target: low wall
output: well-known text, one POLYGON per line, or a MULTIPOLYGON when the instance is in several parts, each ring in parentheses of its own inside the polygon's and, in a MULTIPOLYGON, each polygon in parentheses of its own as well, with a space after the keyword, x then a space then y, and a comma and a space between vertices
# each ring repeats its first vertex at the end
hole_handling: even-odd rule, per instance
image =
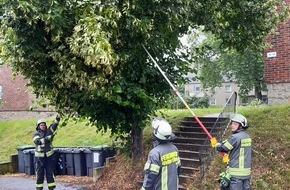
POLYGON ((0 174, 12 173, 11 170, 12 170, 11 167, 11 162, 0 162, 0 174))
POLYGON ((0 111, 0 120, 9 120, 24 119, 36 118, 35 119, 50 117, 56 115, 56 112, 50 111, 19 111, 15 110, 13 111, 0 111))
POLYGON ((12 156, 11 154, 11 161, 9 162, 0 162, 0 174, 15 173, 19 172, 18 171, 18 156, 17 154, 13 154, 12 156))
POLYGON ((290 83, 277 83, 275 84, 267 84, 268 92, 268 103, 269 105, 282 104, 289 104, 290 102, 290 83))

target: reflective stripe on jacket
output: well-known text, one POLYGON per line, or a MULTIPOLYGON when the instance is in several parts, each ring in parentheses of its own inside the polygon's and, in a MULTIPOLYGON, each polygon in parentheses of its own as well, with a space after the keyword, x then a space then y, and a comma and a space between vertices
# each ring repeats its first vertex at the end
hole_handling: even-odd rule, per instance
POLYGON ((180 165, 180 159, 178 153, 178 149, 173 144, 169 143, 165 143, 163 144, 159 144, 150 151, 147 161, 144 168, 145 174, 143 183, 142 190, 177 190, 179 181, 178 178, 178 172, 180 165))
POLYGON ((251 168, 251 143, 252 141, 250 137, 246 132, 245 130, 238 130, 231 135, 229 139, 228 139, 223 143, 222 147, 229 152, 229 160, 227 170, 231 176, 241 179, 248 179, 250 178, 251 168))
POLYGON ((58 124, 57 122, 53 122, 45 131, 41 131, 39 128, 33 135, 33 141, 35 145, 35 157, 43 157, 47 156, 48 157, 52 155, 54 153, 52 145, 53 135, 55 134, 58 124))

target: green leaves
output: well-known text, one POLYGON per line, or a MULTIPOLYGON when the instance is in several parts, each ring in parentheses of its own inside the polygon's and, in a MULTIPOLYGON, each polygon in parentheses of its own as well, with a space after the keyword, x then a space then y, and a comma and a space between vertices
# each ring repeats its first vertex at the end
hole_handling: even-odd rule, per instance
POLYGON ((106 75, 112 73, 112 68, 109 67, 114 64, 114 60, 112 55, 113 53, 111 46, 109 42, 108 34, 102 29, 102 24, 101 18, 97 18, 93 17, 86 17, 79 20, 79 22, 74 28, 74 32, 71 38, 68 39, 71 51, 75 55, 84 59, 84 64, 92 66, 102 70, 106 75))
POLYGON ((205 30, 208 31, 213 32, 218 38, 222 40, 224 47, 232 47, 240 51, 246 50, 244 49, 250 46, 255 47, 260 44, 264 39, 272 30, 275 26, 277 22, 283 20, 289 16, 289 8, 283 4, 283 1, 269 0, 242 0, 226 1, 220 0, 222 1, 207 1, 202 4, 204 12, 201 11, 201 15, 200 22, 204 24, 205 30), (279 13, 277 8, 277 7, 279 7, 279 13))

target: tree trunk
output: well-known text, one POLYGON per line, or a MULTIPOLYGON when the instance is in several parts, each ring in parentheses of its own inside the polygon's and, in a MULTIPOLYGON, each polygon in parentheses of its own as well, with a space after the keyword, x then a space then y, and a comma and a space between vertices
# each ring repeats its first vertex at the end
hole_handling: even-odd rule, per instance
POLYGON ((256 98, 262 101, 262 93, 259 87, 255 87, 255 98, 256 98))
POLYGON ((142 156, 143 148, 142 140, 143 134, 143 130, 139 127, 138 126, 138 122, 135 122, 132 127, 131 138, 131 148, 132 156, 133 160, 134 160, 141 157, 142 156))

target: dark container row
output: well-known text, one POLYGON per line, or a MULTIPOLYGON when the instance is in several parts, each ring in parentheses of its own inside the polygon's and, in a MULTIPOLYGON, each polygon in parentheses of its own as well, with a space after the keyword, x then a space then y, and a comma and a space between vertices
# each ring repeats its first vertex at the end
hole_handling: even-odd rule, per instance
MULTIPOLYGON (((53 155, 55 175, 65 175, 86 176, 93 176, 93 169, 104 166, 106 158, 115 156, 115 150, 112 146, 102 145, 104 146, 88 147, 58 147, 54 148, 54 155, 53 155)), ((22 146, 17 148, 18 152, 18 161, 19 173, 25 173, 28 175, 35 175, 35 158, 34 153, 35 151, 34 146, 22 146)))

